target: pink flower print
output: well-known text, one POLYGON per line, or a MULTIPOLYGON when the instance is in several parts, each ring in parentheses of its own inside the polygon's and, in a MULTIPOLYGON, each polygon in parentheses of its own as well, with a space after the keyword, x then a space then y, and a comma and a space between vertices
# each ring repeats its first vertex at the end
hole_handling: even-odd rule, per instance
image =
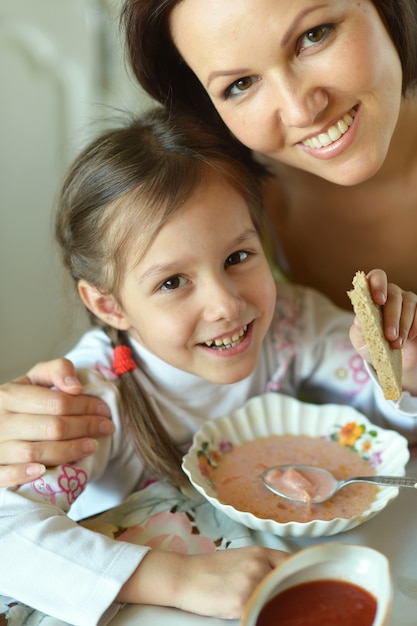
POLYGON ((62 493, 66 493, 68 503, 71 505, 83 491, 87 483, 87 475, 84 470, 75 468, 74 466, 68 465, 62 465, 62 473, 58 478, 58 483, 62 493))
POLYGON ((222 454, 228 453, 232 451, 233 447, 233 443, 229 441, 222 438, 218 441, 218 443, 219 449, 222 454))
POLYGON ((281 385, 279 381, 271 380, 266 386, 266 392, 279 392, 281 388, 281 385))
POLYGON ((46 482, 44 478, 38 478, 30 484, 34 492, 49 499, 51 504, 55 505, 56 501, 55 495, 61 492, 54 491, 52 487, 46 482))
POLYGON ((367 383, 369 379, 369 375, 365 368, 363 359, 356 353, 349 359, 348 364, 349 370, 351 371, 352 377, 355 383, 362 387, 367 383))
POLYGON ((128 529, 118 537, 119 540, 140 545, 148 546, 154 549, 156 549, 185 554, 196 554, 209 553, 215 551, 216 546, 209 538, 193 533, 193 527, 188 517, 184 513, 161 512, 152 516, 141 526, 135 526, 128 529))
POLYGON ((349 338, 348 337, 344 337, 337 340, 335 344, 335 350, 342 352, 355 352, 355 351, 349 338))
POLYGON ((383 461, 383 455, 381 450, 376 450, 378 451, 374 451, 368 460, 372 468, 376 469, 383 461))

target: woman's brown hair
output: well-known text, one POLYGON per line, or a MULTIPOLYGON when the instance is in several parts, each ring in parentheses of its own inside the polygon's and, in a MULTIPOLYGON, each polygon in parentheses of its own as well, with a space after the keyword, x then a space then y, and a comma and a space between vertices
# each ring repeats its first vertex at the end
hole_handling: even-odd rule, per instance
MULTIPOLYGON (((117 300, 126 269, 139 261, 162 226, 184 203, 207 176, 215 176, 224 180, 244 198, 255 226, 261 236, 264 228, 260 179, 251 169, 244 166, 233 144, 194 116, 179 115, 174 117, 161 107, 127 123, 123 126, 107 131, 90 144, 74 162, 63 185, 55 221, 55 231, 65 265, 77 285, 80 280, 86 281, 104 294, 110 294, 117 300)), ((156 415, 151 402, 141 387, 135 374, 129 372, 120 376, 120 400, 123 423, 145 465, 156 476, 167 476, 178 485, 187 482, 181 470, 181 453, 156 415)), ((114 346, 130 344, 127 334, 105 324, 89 311, 91 321, 106 332, 114 346)))
MULTIPOLYGON (((222 126, 223 124, 204 88, 193 72, 183 60, 172 41, 169 25, 171 12, 182 0, 125 0, 121 16, 121 24, 125 35, 128 60, 137 79, 141 85, 154 99, 173 110, 188 111, 196 113, 210 122, 222 126)), ((374 4, 380 15, 391 37, 400 57, 403 73, 403 94, 414 88, 417 80, 417 0, 374 0, 374 4)))

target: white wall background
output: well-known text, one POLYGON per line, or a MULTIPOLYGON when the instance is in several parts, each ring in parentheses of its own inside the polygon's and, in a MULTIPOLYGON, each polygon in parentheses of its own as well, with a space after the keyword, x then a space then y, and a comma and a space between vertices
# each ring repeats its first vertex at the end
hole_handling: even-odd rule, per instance
POLYGON ((151 104, 128 73, 124 62, 122 37, 119 32, 118 19, 120 0, 0 0, 0 383, 22 374, 38 361, 60 356, 71 346, 86 326, 86 319, 70 281, 66 279, 53 239, 51 218, 55 196, 67 166, 83 144, 109 122, 116 109, 141 111, 151 104))

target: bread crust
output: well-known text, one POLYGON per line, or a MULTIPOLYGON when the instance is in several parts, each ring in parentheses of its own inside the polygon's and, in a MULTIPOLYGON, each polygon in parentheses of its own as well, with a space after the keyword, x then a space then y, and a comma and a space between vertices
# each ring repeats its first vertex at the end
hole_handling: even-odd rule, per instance
POLYGON ((352 282, 354 289, 347 292, 352 303, 355 314, 359 320, 363 334, 371 355, 373 366, 386 399, 396 400, 402 395, 402 359, 401 350, 394 350, 389 344, 384 335, 382 313, 380 307, 373 302, 370 291, 367 278, 363 271, 358 271, 355 275, 352 282))

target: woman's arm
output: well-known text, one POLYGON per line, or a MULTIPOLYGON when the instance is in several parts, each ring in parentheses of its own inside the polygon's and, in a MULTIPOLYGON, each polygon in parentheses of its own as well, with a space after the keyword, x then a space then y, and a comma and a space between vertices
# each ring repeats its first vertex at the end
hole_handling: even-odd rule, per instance
POLYGON ((38 364, 24 376, 0 386, 0 487, 4 487, 23 484, 40 476, 45 472, 45 465, 56 465, 84 458, 92 453, 98 444, 94 439, 113 433, 113 428, 108 407, 102 400, 91 396, 82 395, 83 388, 76 376, 73 364, 68 359, 58 359, 48 362, 38 364))

